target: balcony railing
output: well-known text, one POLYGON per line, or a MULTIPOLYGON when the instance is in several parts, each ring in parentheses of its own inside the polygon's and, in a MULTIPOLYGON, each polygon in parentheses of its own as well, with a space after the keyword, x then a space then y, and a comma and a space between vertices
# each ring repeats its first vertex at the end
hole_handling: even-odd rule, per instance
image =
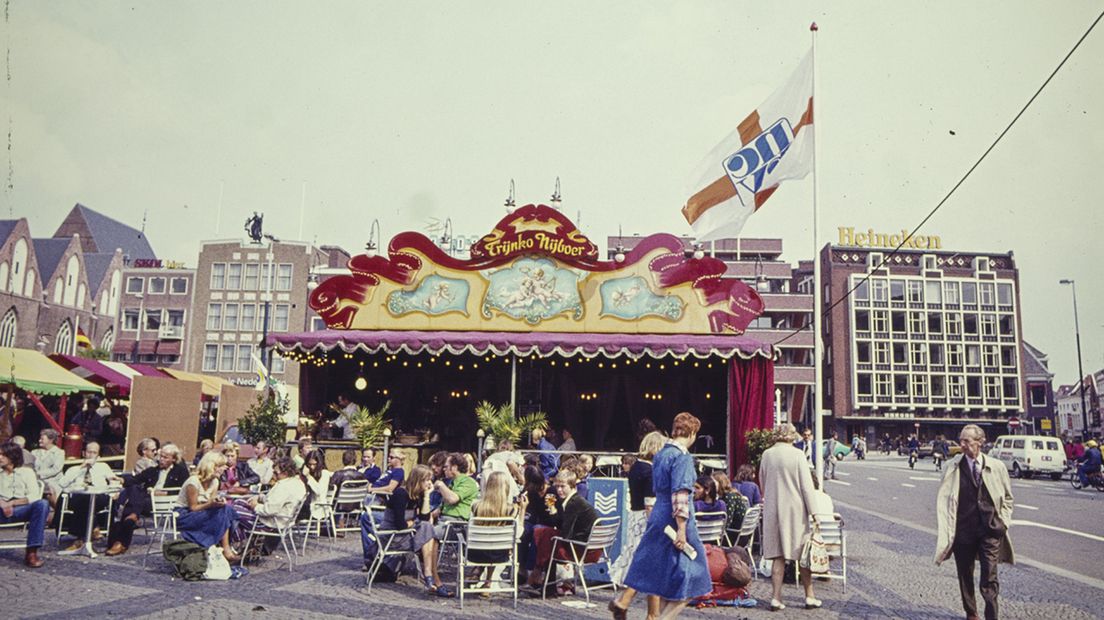
POLYGON ((182 340, 184 336, 184 326, 162 325, 158 331, 158 338, 161 340, 182 340))

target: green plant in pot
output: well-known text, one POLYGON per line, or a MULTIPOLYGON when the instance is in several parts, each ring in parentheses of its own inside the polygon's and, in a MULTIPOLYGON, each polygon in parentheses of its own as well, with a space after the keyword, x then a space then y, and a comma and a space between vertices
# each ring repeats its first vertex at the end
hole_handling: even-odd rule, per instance
POLYGON ((355 412, 347 414, 339 408, 334 407, 340 415, 347 416, 356 438, 362 448, 374 447, 383 444, 385 432, 392 429, 391 421, 385 417, 392 403, 388 399, 380 409, 374 411, 368 407, 358 406, 355 412))
POLYGON ((488 438, 493 438, 491 443, 507 439, 516 444, 533 430, 547 430, 548 426, 547 415, 543 412, 536 412, 515 418, 513 406, 508 403, 497 406, 487 401, 482 401, 477 406, 475 410, 479 426, 488 438))
POLYGON ((284 444, 286 429, 285 417, 289 409, 287 400, 267 396, 267 392, 260 392, 256 401, 237 422, 238 429, 243 439, 250 444, 255 444, 259 441, 264 441, 271 446, 280 446, 284 444))
POLYGON ((777 442, 778 438, 773 429, 754 429, 747 431, 745 435, 746 439, 748 461, 751 466, 758 472, 759 467, 763 453, 777 442))

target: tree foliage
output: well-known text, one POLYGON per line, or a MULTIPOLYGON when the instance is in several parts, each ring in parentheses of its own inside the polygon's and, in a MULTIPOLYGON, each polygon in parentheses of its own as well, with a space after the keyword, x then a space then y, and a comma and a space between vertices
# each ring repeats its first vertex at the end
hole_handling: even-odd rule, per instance
POLYGON ((536 429, 544 430, 548 428, 547 415, 543 412, 536 412, 519 417, 515 417, 513 407, 509 402, 498 406, 486 401, 481 401, 475 409, 479 426, 487 436, 493 437, 497 440, 508 439, 516 444, 524 436, 536 429))
POLYGON ((271 446, 279 446, 284 443, 286 434, 285 417, 289 408, 288 401, 274 397, 268 397, 267 390, 259 393, 256 401, 238 421, 238 429, 243 439, 250 444, 255 444, 259 441, 264 441, 271 446))
POLYGON ((765 451, 776 443, 778 439, 773 429, 753 429, 748 431, 745 436, 747 445, 748 461, 756 471, 758 471, 762 456, 765 451))

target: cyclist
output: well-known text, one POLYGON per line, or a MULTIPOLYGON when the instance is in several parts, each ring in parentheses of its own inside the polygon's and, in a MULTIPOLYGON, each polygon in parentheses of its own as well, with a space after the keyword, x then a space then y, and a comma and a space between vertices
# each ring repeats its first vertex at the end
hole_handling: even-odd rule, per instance
POLYGON ((947 443, 944 439, 942 435, 939 435, 933 443, 932 450, 933 458, 937 471, 942 471, 942 465, 949 455, 949 448, 947 443))
POLYGON ((909 457, 909 465, 910 469, 914 469, 915 464, 918 458, 919 452, 919 441, 915 435, 911 435, 907 444, 909 457))
POLYGON ((1083 488, 1090 487, 1089 479, 1090 475, 1096 475, 1100 474, 1102 467, 1102 456, 1096 440, 1090 440, 1084 444, 1086 448, 1084 455, 1078 461, 1078 468, 1077 472, 1083 488))

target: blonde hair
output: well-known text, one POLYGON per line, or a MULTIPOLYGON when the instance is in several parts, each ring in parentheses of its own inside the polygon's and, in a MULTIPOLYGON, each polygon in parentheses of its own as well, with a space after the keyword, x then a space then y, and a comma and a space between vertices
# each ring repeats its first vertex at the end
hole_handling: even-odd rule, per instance
POLYGON ((500 471, 495 471, 490 474, 484 484, 480 500, 472 507, 473 515, 479 517, 504 517, 511 516, 511 504, 509 494, 510 489, 508 475, 500 471))
POLYGON ((788 421, 775 426, 774 433, 777 441, 789 443, 793 443, 798 438, 798 434, 794 425, 788 421))
POLYGON ((222 453, 215 451, 208 451, 201 459, 196 469, 196 475, 201 483, 205 485, 210 481, 216 478, 216 468, 227 465, 227 459, 222 453))
POLYGON ((652 431, 645 435, 640 444, 639 449, 639 457, 645 460, 651 460, 660 449, 666 444, 667 440, 661 431, 652 431))

